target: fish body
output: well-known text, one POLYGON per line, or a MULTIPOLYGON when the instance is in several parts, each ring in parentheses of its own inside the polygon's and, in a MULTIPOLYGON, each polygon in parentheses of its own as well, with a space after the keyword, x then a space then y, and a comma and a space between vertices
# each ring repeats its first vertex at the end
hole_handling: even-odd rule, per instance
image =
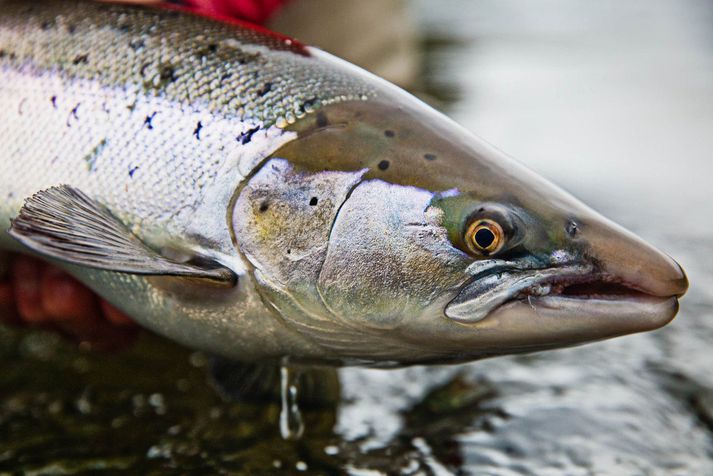
POLYGON ((675 262, 393 85, 327 54, 284 37, 244 25, 215 21, 183 12, 76 1, 26 1, 0 0, 0 249, 34 252, 53 260, 146 327, 189 346, 241 361, 290 359, 303 362, 384 366, 463 361, 497 355, 565 346, 659 327, 672 319, 688 283, 675 262))

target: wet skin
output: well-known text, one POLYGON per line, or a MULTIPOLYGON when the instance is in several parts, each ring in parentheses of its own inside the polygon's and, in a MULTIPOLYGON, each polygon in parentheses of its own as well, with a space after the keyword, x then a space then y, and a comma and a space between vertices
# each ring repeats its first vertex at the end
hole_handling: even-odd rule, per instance
MULTIPOLYGON (((65 272, 53 266, 30 257, 17 255, 8 258, 8 276, 4 276, 0 272, 0 322, 13 325, 41 326, 47 328, 56 328, 69 337, 78 341, 88 343, 94 348, 110 350, 124 348, 133 341, 138 332, 138 328, 134 321, 105 301, 65 272)), ((122 3, 149 4, 159 4, 161 0, 124 0, 122 3)), ((211 8, 212 1, 197 2, 200 8, 211 8)))
POLYGON ((224 87, 200 90, 205 100, 222 93, 228 103, 206 103, 217 133, 199 138, 203 116, 176 106, 196 99, 193 72, 182 83, 164 82, 160 68, 155 70, 156 88, 145 90, 141 57, 100 69, 41 46, 59 41, 89 51, 96 47, 89 37, 96 29, 76 31, 43 28, 47 19, 76 16, 71 2, 47 2, 47 10, 34 12, 15 2, 17 16, 8 16, 3 40, 7 45, 30 44, 31 48, 6 58, 9 88, 2 95, 10 156, 1 183, 9 198, 0 215, 9 232, 1 237, 4 249, 20 251, 15 239, 39 254, 70 263, 64 268, 143 325, 186 345, 238 360, 282 359, 286 355, 301 363, 390 366, 462 361, 567 346, 658 328, 672 320, 688 283, 681 268, 669 258, 409 95, 326 54, 266 35, 257 44, 253 34, 187 17, 81 3, 110 34, 105 57, 133 51, 131 44, 118 41, 128 14, 162 46, 161 30, 151 30, 156 22, 202 52, 205 31, 214 32, 216 41, 258 49, 269 66, 233 57, 234 48, 212 56, 208 66, 189 47, 165 52, 190 73, 201 67, 224 87), (54 103, 41 92, 61 86, 72 123, 49 113, 54 103), (51 148, 25 138, 22 131, 51 131, 64 139, 51 148), (71 82, 59 84, 53 75, 58 63, 72 65, 71 82), (126 146, 117 123, 146 133, 126 146), (159 108, 173 128, 145 127, 159 108), (108 92, 109 110, 99 95, 86 93, 85 81, 108 92), (296 111, 283 118, 280 104, 293 96, 308 99, 288 105, 296 111), (491 227, 484 242, 474 249, 477 228, 486 223, 491 227), (253 114, 270 127, 260 137, 250 119, 253 114), (181 144, 179 155, 165 153, 160 144, 181 144), (237 91, 249 109, 229 107, 237 91), (89 120, 74 121, 79 103, 89 120), (270 74, 269 88, 253 73, 270 74), (222 75, 227 60, 237 75, 222 75), (91 114, 110 115, 106 122, 92 120, 91 114), (40 69, 28 72, 23 57, 40 69), (192 167, 174 167, 189 158, 192 167), (112 232, 102 234, 98 222, 112 232), (105 167, 94 167, 100 156, 105 167))

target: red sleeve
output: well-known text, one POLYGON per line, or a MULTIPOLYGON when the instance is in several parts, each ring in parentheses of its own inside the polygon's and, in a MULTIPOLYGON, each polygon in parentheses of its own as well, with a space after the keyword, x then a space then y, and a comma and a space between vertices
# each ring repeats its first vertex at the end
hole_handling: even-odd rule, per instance
POLYGON ((208 15, 219 16, 227 16, 243 20, 257 24, 263 24, 269 20, 288 0, 189 0, 187 3, 200 12, 208 15))

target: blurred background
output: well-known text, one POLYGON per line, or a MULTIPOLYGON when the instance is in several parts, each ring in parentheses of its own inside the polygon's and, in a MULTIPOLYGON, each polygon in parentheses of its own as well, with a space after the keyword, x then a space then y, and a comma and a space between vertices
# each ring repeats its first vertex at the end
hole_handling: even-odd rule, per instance
POLYGON ((572 349, 478 362, 469 365, 384 371, 341 369, 342 398, 334 407, 305 410, 306 434, 300 442, 283 442, 278 435, 276 403, 235 404, 223 402, 206 381, 206 357, 145 334, 134 349, 118 355, 87 354, 51 334, 0 328, 0 475, 22 465, 36 475, 96 471, 256 474, 279 470, 288 474, 331 474, 626 475, 713 475, 713 160, 713 3, 709 0, 461 0, 359 0, 295 0, 272 20, 271 27, 346 57, 405 86, 487 140, 675 257, 688 272, 692 288, 682 301, 680 317, 661 330, 572 349))

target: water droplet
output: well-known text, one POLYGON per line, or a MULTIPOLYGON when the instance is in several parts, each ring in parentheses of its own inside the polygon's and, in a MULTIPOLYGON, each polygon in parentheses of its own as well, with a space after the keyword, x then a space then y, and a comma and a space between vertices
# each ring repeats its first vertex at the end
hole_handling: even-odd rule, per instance
POLYGON ((298 386, 299 372, 286 366, 281 366, 281 399, 280 428, 282 437, 287 440, 295 440, 300 438, 304 431, 304 426, 298 403, 298 386))
POLYGON ((324 448, 324 451, 326 455, 332 456, 336 455, 339 453, 339 449, 337 446, 333 445, 329 445, 324 448))

